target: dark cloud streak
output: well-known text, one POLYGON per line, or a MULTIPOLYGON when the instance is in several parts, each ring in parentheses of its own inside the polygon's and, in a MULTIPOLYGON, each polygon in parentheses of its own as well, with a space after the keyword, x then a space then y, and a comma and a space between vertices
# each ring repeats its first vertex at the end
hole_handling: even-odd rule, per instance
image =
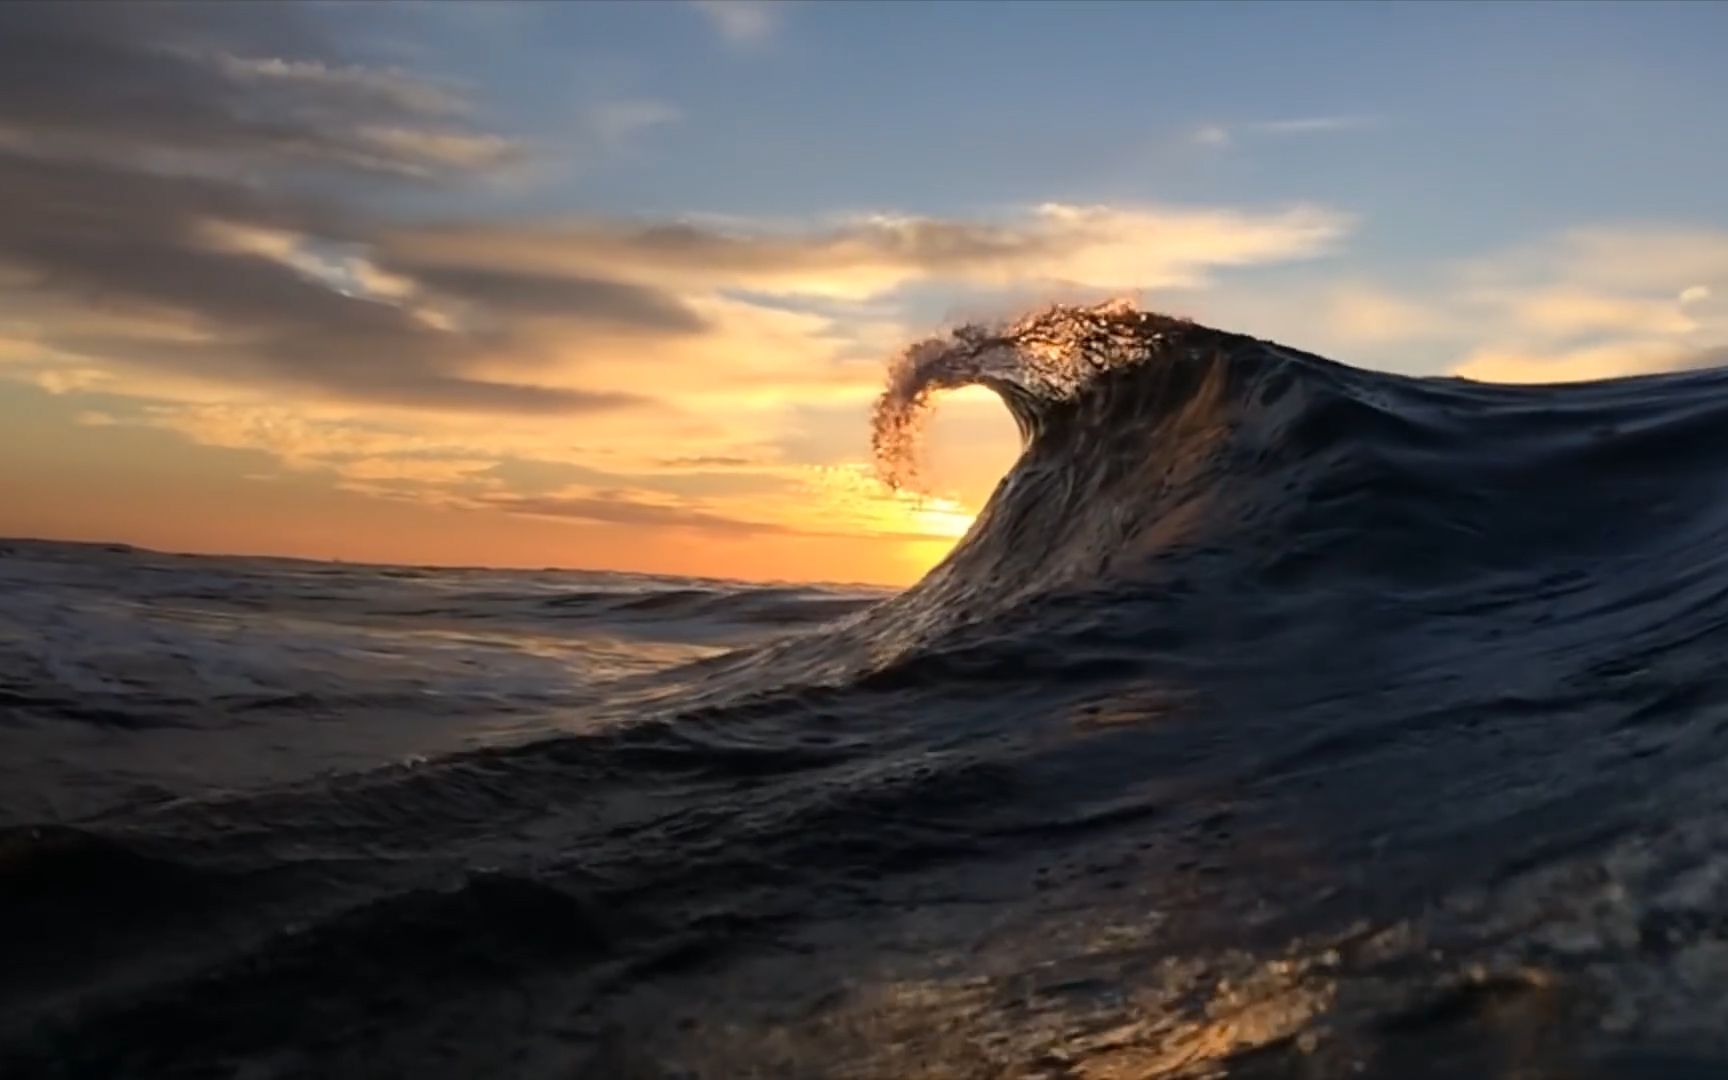
POLYGON ((860 531, 810 529, 779 523, 732 518, 693 507, 641 502, 622 492, 603 491, 590 495, 486 496, 482 501, 485 506, 519 514, 645 528, 677 528, 730 537, 744 537, 768 535, 836 539, 873 539, 953 541, 954 537, 931 534, 878 534, 860 531))
POLYGON ((508 142, 456 125, 457 98, 437 86, 394 72, 368 70, 346 62, 297 4, 0 3, 0 139, 31 150, 111 160, 144 158, 222 172, 271 162, 420 176, 454 167, 490 167, 515 153, 508 142))
POLYGON ((646 286, 587 277, 540 274, 516 270, 439 266, 419 267, 407 262, 388 263, 389 269, 401 272, 426 286, 465 300, 481 302, 503 311, 576 319, 669 333, 693 333, 707 328, 704 319, 676 297, 646 286))
POLYGON ((901 268, 929 275, 960 275, 991 266, 1032 264, 1041 259, 1061 257, 1089 239, 1084 233, 1053 231, 1042 233, 981 223, 921 219, 860 223, 826 231, 786 235, 762 231, 740 232, 686 223, 631 224, 607 221, 577 221, 526 228, 462 223, 433 225, 394 233, 383 240, 391 261, 424 267, 492 259, 513 265, 617 266, 648 274, 697 275, 710 280, 749 281, 761 276, 788 278, 873 267, 901 268))

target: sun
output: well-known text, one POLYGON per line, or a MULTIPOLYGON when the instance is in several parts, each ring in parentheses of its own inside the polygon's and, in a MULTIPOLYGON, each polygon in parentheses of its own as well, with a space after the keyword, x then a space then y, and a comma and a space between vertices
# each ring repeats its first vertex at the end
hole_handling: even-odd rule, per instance
POLYGON ((934 496, 925 496, 909 507, 907 512, 911 522, 918 533, 957 540, 967 534, 976 517, 956 500, 934 496))

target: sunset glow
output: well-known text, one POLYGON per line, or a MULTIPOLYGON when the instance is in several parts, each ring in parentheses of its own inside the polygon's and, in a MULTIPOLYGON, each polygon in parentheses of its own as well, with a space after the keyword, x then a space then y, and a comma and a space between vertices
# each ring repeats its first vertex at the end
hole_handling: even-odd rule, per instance
POLYGON ((1555 23, 1577 64, 1525 80, 1489 24, 1537 19, 1534 7, 1410 11, 1375 48, 1324 64, 1334 83, 1291 92, 1347 39, 1330 8, 1238 22, 1205 5, 1097 5, 1065 24, 1037 5, 1001 7, 985 51, 957 9, 712 2, 701 4, 246 5, 240 19, 206 6, 127 6, 98 21, 60 4, 0 13, 0 67, 32 59, 30 93, 0 93, 0 421, 0 533, 224 551, 409 562, 606 567, 748 577, 910 582, 963 535, 1019 446, 1001 405, 975 389, 942 401, 930 438, 927 493, 890 492, 871 471, 866 417, 895 350, 960 318, 998 318, 1048 300, 1116 296, 1373 367, 1494 380, 1558 381, 1693 366, 1728 348, 1728 237, 1711 184, 1728 152, 1665 120, 1710 97, 1713 65, 1687 62, 1684 43, 1709 40, 1721 9, 1668 7, 1642 25, 1668 76, 1636 97, 1607 94, 1594 72, 1627 63, 1614 15, 1555 23), (1225 100, 1192 93, 1217 82, 1187 61, 1144 64, 1135 45, 1175 34, 1259 58, 1225 100), (979 68, 987 58, 1088 73, 1083 87, 1004 85, 979 68), (1489 149, 1513 186, 1457 170, 1489 149), (1464 70, 1479 89, 1442 99, 1423 90, 1464 70), (906 57, 904 79, 856 59, 873 49, 906 57), (1635 134, 1636 149, 1593 137, 1603 124, 1635 134), (127 77, 88 81, 85 64, 120 64, 127 77))

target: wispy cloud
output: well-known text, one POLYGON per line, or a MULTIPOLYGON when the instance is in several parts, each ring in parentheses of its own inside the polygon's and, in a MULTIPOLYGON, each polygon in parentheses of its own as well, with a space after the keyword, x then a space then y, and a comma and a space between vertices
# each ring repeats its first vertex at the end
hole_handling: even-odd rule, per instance
POLYGON ((818 468, 780 469, 783 482, 770 490, 754 489, 747 500, 691 495, 647 488, 604 488, 579 484, 536 495, 489 491, 475 497, 477 505, 514 514, 587 522, 676 529, 717 537, 779 536, 825 538, 877 537, 916 541, 952 541, 970 524, 970 517, 952 500, 885 491, 862 467, 818 468), (825 512, 814 517, 807 512, 812 503, 823 506, 825 512))
POLYGON ((1268 121, 1246 125, 1247 130, 1277 135, 1292 135, 1334 132, 1359 129, 1374 126, 1378 121, 1374 117, 1362 115, 1332 115, 1293 118, 1268 121))
POLYGON ((1446 335, 1456 331, 1446 313, 1430 303, 1400 295, 1368 283, 1354 282, 1339 285, 1330 290, 1320 311, 1326 328, 1330 333, 1350 344, 1377 344, 1408 341, 1446 335))
POLYGON ((1525 294, 1506 297, 1506 305, 1516 328, 1557 339, 1602 332, 1678 335, 1697 329, 1698 324, 1681 310, 1682 302, 1673 295, 1654 297, 1625 295, 1560 286, 1537 289, 1525 294))
POLYGON ((1234 140, 1230 130, 1222 125, 1208 124, 1195 129, 1191 136, 1192 141, 1199 145, 1213 147, 1226 147, 1232 144, 1234 140))
POLYGON ((692 6, 708 18, 715 28, 727 41, 741 45, 759 44, 771 38, 777 30, 789 0, 690 0, 692 6))
POLYGON ((1364 115, 1323 115, 1238 123, 1232 124, 1210 123, 1199 126, 1190 135, 1191 141, 1199 145, 1217 148, 1230 147, 1243 139, 1262 136, 1283 137, 1336 133, 1373 127, 1380 122, 1376 117, 1364 115))
POLYGON ((1482 380, 1557 381, 1690 368, 1728 357, 1728 232, 1708 226, 1624 225, 1569 229, 1463 259, 1402 266, 1395 277, 1330 279, 1324 271, 1257 282, 1225 278, 1211 291, 1157 298, 1155 302, 1205 321, 1309 348, 1347 362, 1416 374, 1452 371, 1482 380))
POLYGON ((1449 367, 1457 373, 1480 380, 1558 382, 1692 368, 1728 357, 1728 304, 1719 299, 1728 280, 1728 233, 1710 228, 1623 225, 1574 229, 1437 268, 1424 282, 1397 290, 1360 284, 1333 289, 1323 305, 1310 302, 1282 314, 1293 325, 1307 310, 1323 316, 1311 329, 1347 345, 1386 348, 1417 343, 1453 350, 1449 367))
POLYGON ((644 224, 591 219, 528 227, 466 224, 401 231, 384 238, 383 259, 406 272, 458 261, 544 272, 608 274, 665 288, 746 288, 763 292, 863 300, 918 282, 945 282, 981 286, 1068 284, 1099 289, 1141 289, 1203 285, 1218 268, 1310 258, 1327 253, 1353 226, 1350 216, 1323 207, 1299 206, 1263 211, 1183 206, 1091 206, 1047 202, 991 221, 879 215, 836 226, 794 230, 744 225, 724 227, 673 221, 644 224))
POLYGON ((1632 340, 1609 342, 1578 347, 1549 349, 1488 346, 1473 351, 1452 370, 1455 375, 1480 381, 1520 383, 1554 383, 1584 381, 1667 372, 1723 362, 1728 356, 1716 351, 1699 351, 1673 341, 1632 340))
POLYGON ((579 123, 584 133, 607 147, 614 146, 647 130, 676 123, 683 118, 682 111, 668 103, 651 100, 614 100, 589 105, 580 110, 579 123))
POLYGON ((1458 302, 1477 312, 1483 341, 1457 368, 1460 373, 1476 378, 1516 381, 1563 381, 1694 367, 1728 356, 1728 305, 1717 298, 1728 279, 1728 233, 1720 229, 1623 225, 1574 229, 1463 263, 1457 270, 1458 302))
POLYGON ((76 5, 12 4, 0 7, 0 140, 10 152, 95 158, 122 166, 223 175, 282 166, 422 176, 443 170, 492 168, 516 152, 511 141, 466 125, 467 104, 449 87, 392 70, 362 68, 345 61, 312 21, 287 5, 248 9, 245 16, 200 5, 153 5, 95 10, 76 5))

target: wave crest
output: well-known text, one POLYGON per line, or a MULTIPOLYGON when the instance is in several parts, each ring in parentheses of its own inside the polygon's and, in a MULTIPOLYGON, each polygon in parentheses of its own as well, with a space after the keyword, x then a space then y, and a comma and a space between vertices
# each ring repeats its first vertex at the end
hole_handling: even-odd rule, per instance
POLYGON ((919 461, 922 441, 938 392, 973 385, 985 386, 1002 397, 1021 429, 1023 440, 1029 441, 1040 428, 1047 404, 1071 400, 1097 375, 1143 362, 1153 355, 1169 330, 1190 323, 1136 308, 1130 300, 1118 299, 1091 306, 1055 305, 1007 324, 966 324, 946 335, 911 344, 890 363, 886 387, 875 403, 872 416, 872 450, 878 477, 893 489, 921 488, 919 461))

